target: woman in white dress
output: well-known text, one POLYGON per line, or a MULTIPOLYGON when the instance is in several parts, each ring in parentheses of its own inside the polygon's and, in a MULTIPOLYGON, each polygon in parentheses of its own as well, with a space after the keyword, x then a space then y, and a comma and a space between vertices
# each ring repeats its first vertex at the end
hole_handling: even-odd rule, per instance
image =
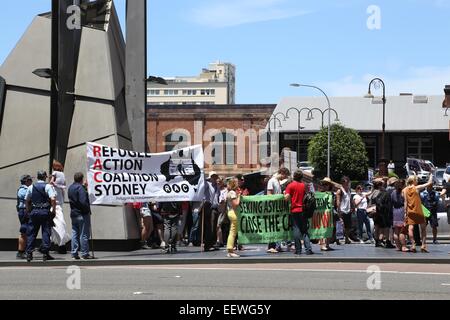
POLYGON ((58 246, 58 252, 62 254, 66 254, 66 244, 70 241, 71 237, 67 231, 66 224, 64 217, 63 210, 64 201, 66 186, 65 176, 63 172, 64 168, 62 164, 57 161, 53 161, 53 171, 50 183, 54 188, 56 192, 56 215, 53 221, 54 225, 52 228, 52 233, 51 238, 52 242, 58 246))

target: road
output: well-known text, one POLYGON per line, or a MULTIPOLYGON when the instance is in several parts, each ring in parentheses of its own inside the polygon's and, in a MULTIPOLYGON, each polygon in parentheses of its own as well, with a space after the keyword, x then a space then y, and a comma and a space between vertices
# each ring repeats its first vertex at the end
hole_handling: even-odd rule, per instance
POLYGON ((80 290, 69 290, 67 286, 68 279, 72 288, 77 286, 76 274, 67 274, 67 268, 55 267, 26 267, 0 268, 0 299, 13 300, 57 299, 103 299, 139 300, 143 299, 158 300, 278 300, 302 300, 307 299, 318 300, 341 299, 361 300, 384 299, 450 299, 450 265, 418 264, 379 264, 380 274, 367 273, 368 264, 341 263, 327 264, 296 264, 232 265, 152 266, 91 267, 80 268, 80 290), (367 285, 368 281, 374 289, 370 290, 367 285))

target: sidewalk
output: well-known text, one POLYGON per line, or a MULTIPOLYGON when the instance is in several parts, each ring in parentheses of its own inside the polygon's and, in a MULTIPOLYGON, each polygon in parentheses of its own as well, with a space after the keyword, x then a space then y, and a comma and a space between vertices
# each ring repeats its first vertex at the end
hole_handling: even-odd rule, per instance
POLYGON ((129 252, 95 252, 96 260, 72 260, 70 254, 62 255, 51 253, 55 260, 44 263, 42 259, 42 255, 36 252, 33 261, 29 264, 24 260, 15 260, 15 252, 0 252, 0 267, 49 266, 67 266, 71 265, 88 266, 111 266, 134 265, 168 265, 197 264, 252 263, 297 263, 301 262, 308 263, 337 263, 341 262, 366 263, 417 263, 450 264, 450 243, 445 243, 437 245, 428 244, 429 253, 405 253, 399 252, 395 249, 375 248, 373 244, 356 244, 333 246, 336 250, 331 252, 321 252, 319 245, 313 245, 314 255, 309 256, 303 255, 297 257, 291 252, 284 252, 276 254, 266 253, 266 245, 246 245, 243 251, 238 252, 242 255, 240 259, 231 259, 226 257, 226 251, 223 247, 220 251, 200 252, 200 247, 178 247, 178 254, 162 254, 160 249, 148 250, 141 250, 129 252))

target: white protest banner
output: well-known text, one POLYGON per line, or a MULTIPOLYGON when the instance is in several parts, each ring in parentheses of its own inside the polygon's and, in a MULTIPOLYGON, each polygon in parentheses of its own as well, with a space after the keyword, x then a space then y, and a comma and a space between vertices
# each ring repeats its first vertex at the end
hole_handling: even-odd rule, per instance
POLYGON ((114 205, 128 203, 157 201, 161 202, 178 201, 201 201, 204 197, 204 158, 202 146, 194 146, 169 152, 157 154, 149 154, 123 150, 92 143, 87 143, 88 171, 88 188, 91 204, 98 205, 114 205))

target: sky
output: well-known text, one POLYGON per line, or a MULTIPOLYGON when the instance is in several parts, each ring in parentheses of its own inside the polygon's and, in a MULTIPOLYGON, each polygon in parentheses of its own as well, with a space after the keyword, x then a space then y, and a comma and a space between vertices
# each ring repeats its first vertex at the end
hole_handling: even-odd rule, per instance
MULTIPOLYGON (((403 93, 442 95, 444 86, 450 83, 450 56, 449 25, 450 0, 225 0, 148 0, 148 75, 167 77, 198 75, 210 62, 219 61, 233 63, 237 67, 236 82, 236 102, 244 104, 277 103, 285 96, 313 96, 321 93, 313 89, 289 87, 289 83, 300 83, 319 86, 330 96, 363 96, 367 91, 370 80, 377 76, 384 80, 388 96, 403 93)), ((31 22, 35 15, 50 10, 51 0, 25 0, 22 5, 17 1, 3 1, 0 13, 0 65, 4 61, 31 22)), ((125 19, 125 0, 114 0, 122 23, 125 19)))

